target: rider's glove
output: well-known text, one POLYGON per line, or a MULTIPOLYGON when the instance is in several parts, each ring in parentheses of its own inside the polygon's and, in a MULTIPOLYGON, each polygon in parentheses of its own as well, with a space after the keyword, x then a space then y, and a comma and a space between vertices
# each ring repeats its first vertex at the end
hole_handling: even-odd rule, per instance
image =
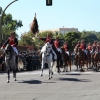
POLYGON ((14 47, 17 45, 15 44, 11 45, 14 47))

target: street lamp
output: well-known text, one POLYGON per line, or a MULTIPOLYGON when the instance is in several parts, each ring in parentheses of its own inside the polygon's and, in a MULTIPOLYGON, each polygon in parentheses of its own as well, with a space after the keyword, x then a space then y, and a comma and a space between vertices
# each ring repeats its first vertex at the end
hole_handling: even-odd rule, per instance
POLYGON ((15 0, 13 1, 7 5, 5 9, 3 11, 0 17, 0 42, 2 42, 2 20, 5 12, 8 7, 13 3, 19 0, 15 0))

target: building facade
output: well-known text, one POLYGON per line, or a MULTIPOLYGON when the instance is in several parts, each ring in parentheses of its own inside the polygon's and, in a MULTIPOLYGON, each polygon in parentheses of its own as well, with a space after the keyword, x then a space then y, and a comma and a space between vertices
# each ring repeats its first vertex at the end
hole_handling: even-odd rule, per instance
POLYGON ((54 29, 46 30, 40 30, 40 34, 41 33, 45 31, 52 31, 54 33, 59 33, 64 34, 70 32, 78 32, 78 28, 63 28, 65 27, 61 28, 54 29))

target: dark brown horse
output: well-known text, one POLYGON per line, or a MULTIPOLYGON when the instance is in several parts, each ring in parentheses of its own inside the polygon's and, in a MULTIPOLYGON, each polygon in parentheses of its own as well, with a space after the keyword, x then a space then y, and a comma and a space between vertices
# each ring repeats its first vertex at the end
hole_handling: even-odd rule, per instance
POLYGON ((64 68, 63 72, 67 72, 68 71, 68 67, 70 67, 70 72, 71 70, 71 53, 69 53, 69 55, 66 53, 64 48, 62 47, 61 46, 63 59, 64 64, 64 68))
POLYGON ((75 57, 76 61, 77 69, 79 65, 79 69, 80 67, 82 72, 83 71, 85 70, 85 63, 88 71, 88 65, 89 61, 86 53, 79 47, 78 50, 78 52, 75 57))
POLYGON ((53 49, 57 56, 57 67, 58 71, 56 71, 60 74, 61 71, 60 70, 61 65, 62 57, 61 53, 57 50, 55 46, 53 44, 52 49, 53 49))
POLYGON ((99 70, 98 65, 100 62, 100 55, 99 48, 96 48, 96 52, 95 50, 93 57, 94 65, 95 70, 98 71, 99 70))

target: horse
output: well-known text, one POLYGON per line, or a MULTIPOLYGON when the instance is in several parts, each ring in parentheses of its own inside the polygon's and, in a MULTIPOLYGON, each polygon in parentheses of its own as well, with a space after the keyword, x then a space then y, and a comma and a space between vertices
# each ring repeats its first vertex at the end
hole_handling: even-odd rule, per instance
POLYGON ((5 63, 7 71, 8 78, 7 79, 7 83, 11 82, 10 81, 10 70, 14 71, 13 72, 13 77, 15 82, 16 80, 16 68, 17 70, 16 63, 16 54, 13 48, 10 44, 7 44, 4 50, 5 58, 5 63))
POLYGON ((100 55, 99 48, 97 47, 95 52, 94 53, 93 59, 94 63, 93 61, 94 65, 94 68, 97 72, 99 70, 98 65, 100 62, 100 55))
POLYGON ((91 64, 91 52, 87 47, 85 51, 86 55, 86 59, 85 62, 88 70, 88 65, 90 68, 91 64))
POLYGON ((78 48, 80 47, 76 46, 75 46, 74 51, 75 55, 74 60, 75 60, 74 63, 76 66, 78 71, 78 67, 80 67, 78 64, 78 54, 77 56, 78 52, 78 48))
POLYGON ((68 71, 68 67, 70 67, 70 72, 71 70, 71 53, 67 54, 69 53, 65 52, 65 50, 62 46, 61 48, 62 49, 62 53, 64 64, 64 68, 63 72, 67 72, 68 71))
POLYGON ((79 46, 77 56, 79 68, 81 68, 81 72, 82 71, 86 70, 84 68, 85 62, 88 70, 88 65, 86 64, 89 64, 85 61, 87 61, 86 56, 86 54, 79 46))
MULTIPOLYGON (((51 79, 53 74, 53 67, 56 67, 56 64, 54 64, 53 59, 53 55, 51 54, 55 51, 52 50, 52 47, 50 43, 48 42, 42 47, 41 51, 42 55, 42 61, 41 72, 41 76, 43 76, 43 68, 45 63, 49 64, 48 65, 49 71, 49 78, 47 79, 51 79)), ((55 54, 55 56, 56 56, 56 55, 55 54)), ((57 58, 56 57, 56 59, 57 59, 57 58)))
POLYGON ((57 56, 57 67, 58 71, 56 71, 60 74, 61 71, 60 70, 61 65, 62 57, 61 51, 58 51, 56 47, 53 45, 52 44, 52 49, 53 49, 57 56))

